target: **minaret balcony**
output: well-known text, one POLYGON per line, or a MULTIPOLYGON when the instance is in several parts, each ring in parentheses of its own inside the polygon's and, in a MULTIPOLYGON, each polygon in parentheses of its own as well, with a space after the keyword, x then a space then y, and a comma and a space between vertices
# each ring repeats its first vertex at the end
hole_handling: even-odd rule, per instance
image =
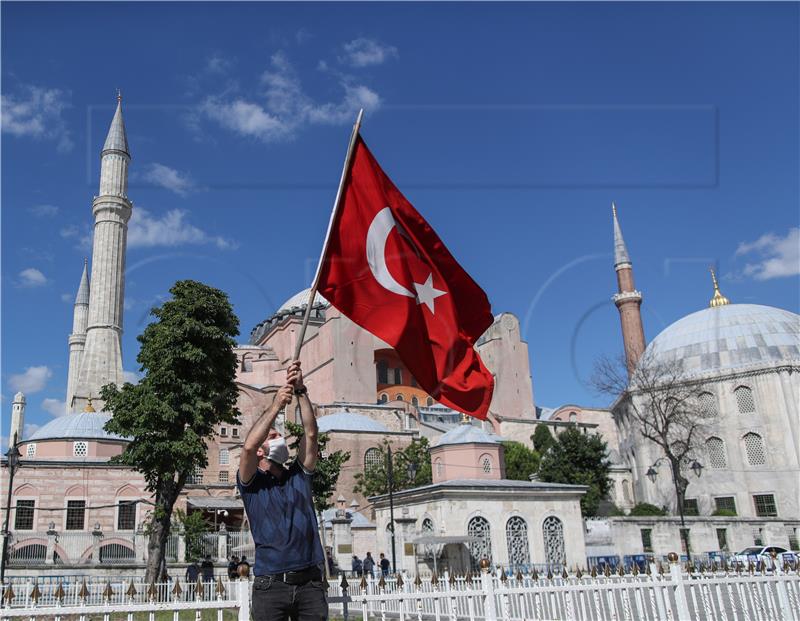
POLYGON ((636 290, 630 291, 622 292, 615 294, 612 298, 615 304, 619 304, 630 301, 634 301, 641 302, 642 298, 641 292, 636 290))

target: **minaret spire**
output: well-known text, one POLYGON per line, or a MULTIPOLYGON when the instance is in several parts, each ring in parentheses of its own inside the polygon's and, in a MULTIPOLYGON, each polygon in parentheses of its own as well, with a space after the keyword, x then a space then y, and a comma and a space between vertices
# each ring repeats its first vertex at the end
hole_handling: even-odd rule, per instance
POLYGON ((122 112, 121 94, 118 90, 116 109, 102 150, 99 195, 94 198, 92 208, 95 221, 92 256, 91 289, 89 293, 85 346, 80 363, 80 369, 73 394, 68 396, 68 406, 71 411, 80 412, 90 396, 99 394, 102 386, 111 383, 122 384, 122 364, 121 341, 123 326, 124 277, 128 222, 132 212, 132 203, 127 199, 128 169, 131 160, 122 112))
POLYGON ((726 305, 730 304, 730 300, 728 298, 721 294, 718 284, 714 269, 713 267, 709 267, 710 271, 714 290, 714 294, 712 299, 710 300, 709 305, 711 307, 717 307, 726 305))
POLYGON ((69 356, 68 379, 66 399, 67 406, 71 403, 76 388, 83 355, 85 348, 90 292, 87 259, 84 259, 83 271, 74 304, 72 332, 69 337, 69 356))
POLYGON ((613 300, 619 311, 627 369, 630 377, 646 346, 641 317, 642 294, 635 289, 632 266, 622 234, 617 215, 616 205, 612 201, 612 214, 614 237, 614 267, 617 275, 618 293, 613 296, 613 300))

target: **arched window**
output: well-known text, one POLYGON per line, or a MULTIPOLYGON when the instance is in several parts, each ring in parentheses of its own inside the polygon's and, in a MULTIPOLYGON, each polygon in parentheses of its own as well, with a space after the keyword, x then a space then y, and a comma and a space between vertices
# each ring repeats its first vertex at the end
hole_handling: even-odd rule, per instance
POLYGON ((490 526, 488 521, 484 518, 480 516, 475 516, 468 523, 468 535, 472 538, 469 543, 470 558, 472 569, 476 573, 480 571, 479 563, 484 558, 488 560, 491 565, 492 557, 490 531, 490 526))
POLYGON ((386 393, 382 393, 379 398, 378 402, 381 403, 387 403, 388 401, 388 396, 386 393))
POLYGON ((739 386, 733 391, 736 398, 739 414, 755 413, 755 406, 752 391, 748 386, 739 386))
MULTIPOLYGON (((429 518, 426 518, 422 520, 421 531, 422 536, 434 536, 435 532, 433 521, 429 518)), ((423 557, 426 559, 432 559, 435 549, 434 544, 425 544, 422 549, 423 557)))
POLYGON ((429 396, 426 400, 426 404, 428 408, 429 407, 433 406, 433 399, 430 397, 429 396))
POLYGON ((528 543, 527 525, 524 519, 518 516, 513 516, 507 521, 506 528, 506 534, 510 568, 519 570, 530 563, 529 542, 528 543))
POLYGON ((396 401, 404 401, 404 397, 403 394, 398 393, 395 398, 396 401))
POLYGON ((411 404, 416 407, 419 405, 419 401, 417 397, 412 395, 411 404))
POLYGON ((490 455, 486 454, 481 456, 481 461, 482 469, 485 474, 491 474, 492 470, 492 460, 490 455))
POLYGON ((707 417, 713 417, 717 416, 718 412, 717 402, 715 396, 709 392, 702 392, 698 397, 698 403, 701 415, 707 417))
POLYGON ((378 384, 388 384, 388 363, 384 360, 379 360, 376 365, 377 369, 377 380, 378 384))
POLYGON ((727 468, 727 463, 726 454, 724 442, 720 437, 709 437, 706 442, 706 450, 708 454, 709 463, 712 468, 727 468))
POLYGON ((444 468, 442 460, 439 456, 435 461, 436 473, 438 478, 439 478, 443 477, 444 473, 444 468))
POLYGON ((382 456, 379 448, 368 448, 364 455, 364 467, 365 473, 368 472, 374 468, 381 466, 382 462, 382 456))
POLYGON ((622 480, 623 500, 627 503, 631 503, 632 501, 630 482, 626 479, 622 480))
POLYGON ((550 516, 544 520, 542 528, 544 541, 545 557, 546 563, 557 566, 560 569, 566 561, 563 530, 563 525, 560 519, 554 516, 550 516))
POLYGON ((752 466, 765 465, 766 463, 766 453, 762 437, 756 433, 751 432, 743 435, 743 440, 747 457, 748 464, 752 466))
POLYGON ((252 372, 253 368, 252 367, 252 359, 249 355, 245 354, 242 358, 242 372, 252 372))
POLYGON ((402 383, 402 371, 400 368, 396 368, 395 370, 394 368, 394 384, 399 385, 403 384, 402 383))

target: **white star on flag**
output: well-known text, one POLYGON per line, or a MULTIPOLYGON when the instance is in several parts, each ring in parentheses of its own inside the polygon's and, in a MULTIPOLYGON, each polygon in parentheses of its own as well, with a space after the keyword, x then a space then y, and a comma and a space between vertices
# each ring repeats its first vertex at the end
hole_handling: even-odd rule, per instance
POLYGON ((448 292, 434 288, 432 282, 432 272, 424 283, 425 284, 414 283, 417 293, 416 299, 418 304, 424 303, 429 309, 432 314, 435 314, 434 307, 434 300, 438 297, 446 294, 448 292))

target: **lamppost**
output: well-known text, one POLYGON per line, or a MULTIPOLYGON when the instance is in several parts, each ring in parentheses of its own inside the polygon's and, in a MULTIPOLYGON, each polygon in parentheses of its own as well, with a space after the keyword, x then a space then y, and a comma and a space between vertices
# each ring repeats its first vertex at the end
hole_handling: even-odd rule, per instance
POLYGON ((9 477, 6 507, 6 512, 3 531, 2 557, 0 560, 0 588, 5 584, 5 570, 7 562, 8 550, 9 528, 11 505, 10 507, 13 486, 13 482, 15 471, 19 467, 21 455, 17 446, 17 434, 15 433, 13 437, 13 442, 7 453, 7 463, 9 471, 9 477))
MULTIPOLYGON (((688 485, 684 485, 679 479, 676 473, 673 470, 673 481, 676 486, 681 488, 681 493, 677 503, 680 519, 680 537, 687 554, 687 558, 690 558, 690 546, 685 527, 685 517, 684 512, 685 492, 688 485)), ((655 485, 657 477, 657 466, 667 458, 662 457, 649 467, 645 475, 655 485)), ((689 467, 699 479, 702 472, 703 465, 695 459, 689 465, 689 467)), ((670 466, 672 470, 672 464, 670 461, 670 466)))
POLYGON ((393 463, 391 446, 387 446, 387 476, 390 511, 390 522, 389 527, 391 534, 392 571, 394 574, 396 570, 395 526, 394 521, 393 488, 393 463))

